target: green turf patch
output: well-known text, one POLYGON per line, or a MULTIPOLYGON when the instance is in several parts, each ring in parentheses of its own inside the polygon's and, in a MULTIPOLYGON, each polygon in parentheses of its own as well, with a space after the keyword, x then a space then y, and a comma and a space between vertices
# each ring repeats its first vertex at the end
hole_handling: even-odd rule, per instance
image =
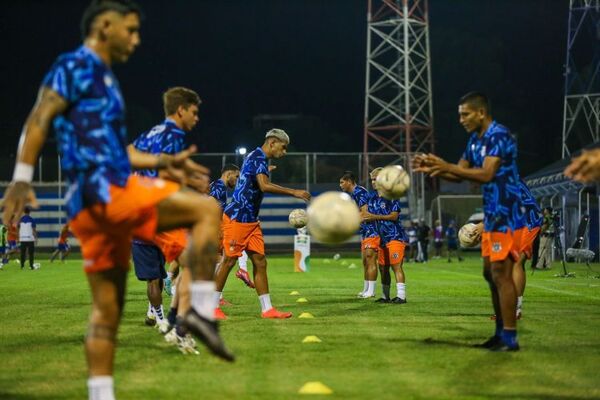
MULTIPOLYGON (((115 380, 118 399, 285 399, 306 398, 296 393, 308 381, 321 381, 335 393, 315 398, 365 399, 497 398, 514 399, 600 399, 600 342, 600 280, 591 278, 584 266, 570 265, 577 278, 554 278, 558 268, 529 274, 519 335, 522 352, 510 354, 494 354, 470 346, 487 338, 494 328, 487 286, 481 277, 481 262, 476 256, 462 263, 434 260, 427 264, 406 264, 408 305, 380 304, 354 297, 362 288, 362 267, 358 258, 312 258, 310 273, 294 273, 292 257, 269 257, 270 288, 274 306, 294 313, 292 320, 261 320, 257 295, 231 274, 224 296, 234 305, 223 308, 230 318, 222 324, 222 334, 239 359, 233 364, 222 363, 201 348, 201 356, 185 356, 167 345, 156 330, 143 325, 147 303, 144 284, 130 276, 125 313, 119 335, 115 380), (321 343, 302 343, 303 338, 316 335, 321 343), (314 319, 297 319, 302 312, 312 313, 314 319), (296 303, 298 297, 307 297, 308 303, 296 303), (289 295, 295 289, 301 296, 289 295)), ((22 270, 13 261, 0 272, 0 398, 70 399, 86 397, 86 368, 82 345, 90 306, 90 296, 80 260, 52 264, 42 259, 42 268, 36 271, 22 270)))

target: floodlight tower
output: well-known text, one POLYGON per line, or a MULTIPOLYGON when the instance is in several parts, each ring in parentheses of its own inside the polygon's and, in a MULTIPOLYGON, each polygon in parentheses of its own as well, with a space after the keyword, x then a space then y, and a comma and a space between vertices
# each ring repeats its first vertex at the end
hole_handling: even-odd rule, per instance
MULTIPOLYGON (((373 167, 368 158, 374 154, 385 152, 396 154, 398 159, 407 167, 407 159, 413 152, 434 152, 433 118, 428 18, 428 0, 368 0, 366 80, 363 153, 363 179, 366 183, 368 171, 373 167)), ((412 208, 416 199, 424 196, 424 181, 421 174, 417 177, 411 173, 415 197, 409 200, 412 208)), ((422 218, 424 210, 420 201, 421 205, 417 214, 422 218)))
POLYGON ((565 79, 565 88, 562 145, 562 157, 567 158, 573 152, 586 145, 600 140, 600 0, 570 0, 565 79))

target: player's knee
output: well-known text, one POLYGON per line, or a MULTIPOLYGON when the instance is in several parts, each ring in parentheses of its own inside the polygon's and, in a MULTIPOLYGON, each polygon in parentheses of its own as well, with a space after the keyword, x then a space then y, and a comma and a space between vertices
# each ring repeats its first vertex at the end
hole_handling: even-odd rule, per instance
POLYGON ((116 327, 120 319, 122 310, 118 303, 118 302, 103 301, 96 304, 94 304, 91 319, 91 323, 95 324, 99 324, 105 326, 116 327))

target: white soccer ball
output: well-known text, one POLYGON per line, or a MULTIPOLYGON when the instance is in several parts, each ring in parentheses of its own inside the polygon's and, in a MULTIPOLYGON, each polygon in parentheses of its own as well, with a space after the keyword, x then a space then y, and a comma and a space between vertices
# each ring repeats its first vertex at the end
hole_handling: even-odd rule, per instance
POLYGON ((464 248, 468 248, 473 247, 480 243, 481 239, 481 235, 477 234, 477 225, 473 223, 468 223, 460 228, 458 235, 460 246, 464 248))
POLYGON ((382 169, 377 176, 376 183, 376 188, 380 193, 382 197, 390 200, 394 200, 403 197, 410 187, 410 177, 406 170, 401 165, 391 165, 393 166, 388 166, 382 169))
POLYGON ((39 263, 34 263, 33 266, 34 270, 35 268, 36 270, 41 268, 41 264, 39 263))
POLYGON ((320 195, 313 200, 308 208, 308 229, 315 239, 323 243, 330 244, 337 244, 345 241, 354 235, 358 230, 361 221, 359 209, 356 204, 348 194, 339 192, 327 192, 320 195))
POLYGON ((295 209, 291 211, 291 212, 288 219, 291 226, 298 229, 303 227, 306 226, 308 219, 306 211, 303 209, 295 209))

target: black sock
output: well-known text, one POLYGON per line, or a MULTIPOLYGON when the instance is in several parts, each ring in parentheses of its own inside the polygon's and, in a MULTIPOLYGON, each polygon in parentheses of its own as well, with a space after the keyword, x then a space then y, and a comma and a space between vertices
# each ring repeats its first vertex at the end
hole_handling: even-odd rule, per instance
POLYGON ((177 312, 177 308, 175 308, 171 307, 168 314, 167 318, 168 322, 172 325, 174 325, 176 324, 177 312))

